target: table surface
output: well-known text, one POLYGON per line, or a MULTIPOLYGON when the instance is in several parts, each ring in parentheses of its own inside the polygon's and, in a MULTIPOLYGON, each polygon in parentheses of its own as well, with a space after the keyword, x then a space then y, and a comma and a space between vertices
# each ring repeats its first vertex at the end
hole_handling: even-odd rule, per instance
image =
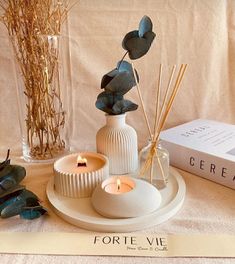
MULTIPOLYGON (((234 190, 217 184, 186 172, 178 170, 185 180, 187 190, 185 202, 181 210, 171 219, 166 222, 148 229, 137 232, 141 234, 223 234, 235 235, 235 195, 234 190)), ((30 190, 37 194, 45 207, 48 208, 48 215, 42 217, 33 221, 20 219, 18 216, 13 218, 0 220, 0 232, 64 232, 89 233, 90 231, 81 229, 66 222, 57 216, 52 210, 46 197, 46 189, 47 183, 53 175, 53 168, 52 164, 31 164, 23 163, 22 165, 26 167, 27 175, 22 183, 30 190)), ((221 259, 199 258, 166 258, 114 257, 80 256, 57 256, 35 255, 24 255, 12 254, 14 255, 1 254, 1 263, 68 263, 101 263, 143 263, 143 261, 150 263, 229 263, 233 263, 234 259, 221 259)), ((19 160, 13 160, 13 163, 19 163, 19 160)))

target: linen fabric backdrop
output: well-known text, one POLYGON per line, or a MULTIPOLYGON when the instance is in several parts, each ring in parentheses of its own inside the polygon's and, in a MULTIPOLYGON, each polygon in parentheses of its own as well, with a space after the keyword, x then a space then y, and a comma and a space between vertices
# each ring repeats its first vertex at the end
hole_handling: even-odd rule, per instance
MULTIPOLYGON (((97 130, 104 125, 105 121, 104 113, 95 108, 96 97, 101 92, 100 83, 103 75, 114 68, 123 55, 122 40, 126 33, 137 28, 140 20, 145 14, 151 17, 154 26, 153 30, 157 35, 147 55, 133 62, 140 76, 140 87, 150 122, 153 127, 159 64, 163 63, 163 90, 166 86, 171 67, 175 64, 179 67, 181 63, 187 63, 188 67, 180 90, 177 96, 165 127, 171 127, 198 118, 206 118, 231 123, 235 123, 235 91, 234 87, 235 77, 235 1, 215 0, 148 0, 144 1, 138 0, 101 0, 97 1, 87 0, 80 0, 72 9, 69 14, 69 28, 71 40, 71 53, 73 113, 72 119, 71 144, 75 149, 95 149, 95 135, 97 130)), ((0 61, 0 150, 6 153, 6 146, 13 150, 21 148, 21 136, 18 121, 18 111, 17 98, 9 45, 5 46, 7 35, 5 27, 1 23, 0 31, 0 61)), ((136 89, 135 87, 125 96, 140 105, 138 110, 127 114, 127 122, 137 130, 140 148, 147 143, 148 134, 136 89)))
MULTIPOLYGON (((180 90, 177 96, 165 127, 169 128, 197 118, 205 118, 235 124, 235 0, 229 0, 91 0, 80 0, 72 9, 69 14, 69 29, 71 38, 72 97, 73 116, 72 117, 71 144, 75 150, 84 150, 95 149, 95 139, 96 131, 105 124, 104 113, 95 108, 96 97, 101 92, 100 83, 103 75, 113 69, 124 53, 121 43, 126 33, 138 28, 139 21, 145 15, 150 16, 154 26, 153 30, 157 35, 147 55, 134 62, 140 77, 140 86, 150 123, 153 126, 159 65, 163 63, 164 85, 166 86, 171 67, 175 64, 179 67, 183 63, 187 63, 188 67, 180 90)), ((222 186, 181 171, 187 186, 187 196, 183 209, 174 218, 167 222, 143 232, 153 233, 218 233, 235 234, 234 219, 234 190, 222 186)), ((21 148, 21 139, 20 128, 18 124, 18 110, 17 99, 10 47, 6 45, 7 33, 4 25, 0 25, 0 156, 4 157, 8 147, 14 152, 21 148)), ((81 257, 31 256, 5 256, 1 255, 1 263, 83 263, 144 263, 205 263, 233 263, 228 259, 163 259, 125 258, 81 257)), ((0 220, 0 231, 9 232, 21 231, 60 232, 87 232, 64 222, 50 210, 50 217, 24 222, 20 219, 0 220)), ((24 183, 29 189, 37 193, 47 209, 49 205, 44 192, 47 182, 52 175, 52 170, 50 166, 50 174, 45 173, 49 166, 37 168, 32 166, 29 170, 29 174, 24 183)), ((140 106, 138 110, 127 114, 127 122, 136 129, 139 141, 139 148, 146 144, 148 137, 148 132, 140 106)), ((140 105, 136 87, 127 94, 127 98, 140 105)))

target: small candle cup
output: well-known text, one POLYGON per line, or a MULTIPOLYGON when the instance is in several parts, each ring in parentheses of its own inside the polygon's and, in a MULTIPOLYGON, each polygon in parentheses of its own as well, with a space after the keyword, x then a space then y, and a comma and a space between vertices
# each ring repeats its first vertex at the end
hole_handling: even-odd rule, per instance
POLYGON ((156 210, 160 206, 161 202, 161 196, 159 191, 152 185, 145 181, 124 176, 120 176, 116 177, 115 176, 107 179, 97 186, 93 193, 91 200, 93 208, 101 215, 110 218, 126 218, 137 217, 145 215, 150 213, 156 210), (118 191, 117 184, 117 179, 120 179, 121 185, 118 191))
POLYGON ((76 153, 65 156, 57 160, 54 164, 55 181, 54 179, 56 193, 57 192, 64 196, 74 198, 78 198, 91 197, 92 193, 96 186, 109 176, 109 168, 108 159, 103 155, 97 153, 89 152, 83 152, 81 153, 76 153), (77 157, 80 156, 86 160, 86 166, 78 166, 77 157))
POLYGON ((103 188, 105 192, 112 194, 117 194, 117 195, 129 192, 130 191, 135 187, 135 184, 133 180, 130 179, 132 178, 126 177, 121 177, 123 178, 117 177, 113 177, 109 178, 102 183, 102 190, 103 188))

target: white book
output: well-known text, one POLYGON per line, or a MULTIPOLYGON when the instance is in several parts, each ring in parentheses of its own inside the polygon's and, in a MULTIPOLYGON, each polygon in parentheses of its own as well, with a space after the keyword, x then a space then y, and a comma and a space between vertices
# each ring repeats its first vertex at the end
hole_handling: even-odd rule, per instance
POLYGON ((170 152, 170 161, 171 165, 187 171, 223 185, 235 189, 235 125, 227 124, 210 120, 199 119, 162 131, 160 137, 163 148, 164 147, 170 152))

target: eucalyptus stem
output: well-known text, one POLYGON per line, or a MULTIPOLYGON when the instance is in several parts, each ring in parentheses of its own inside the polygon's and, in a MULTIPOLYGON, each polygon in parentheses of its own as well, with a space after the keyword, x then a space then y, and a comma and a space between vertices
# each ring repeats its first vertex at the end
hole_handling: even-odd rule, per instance
POLYGON ((117 69, 119 70, 120 67, 123 61, 128 53, 128 51, 126 51, 121 60, 120 61, 120 62, 117 69))

